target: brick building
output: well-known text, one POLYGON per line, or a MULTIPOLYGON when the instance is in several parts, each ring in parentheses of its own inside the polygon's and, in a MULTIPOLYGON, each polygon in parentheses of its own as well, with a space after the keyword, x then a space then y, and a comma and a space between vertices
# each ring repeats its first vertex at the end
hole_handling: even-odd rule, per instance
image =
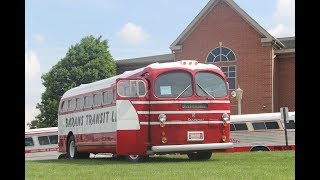
MULTIPOLYGON (((224 71, 228 78, 231 91, 240 87, 243 91, 242 105, 241 114, 254 113, 278 112, 280 107, 288 107, 290 111, 295 111, 295 37, 276 38, 271 35, 254 20, 232 0, 210 0, 207 4, 170 46, 173 54, 168 54, 136 58, 117 61, 118 73, 128 70, 134 69, 145 66, 154 62, 164 62, 177 61, 185 59, 194 59, 204 63, 211 63, 217 65, 224 71)), ((237 114, 238 110, 237 102, 234 97, 231 101, 231 114, 237 114)))

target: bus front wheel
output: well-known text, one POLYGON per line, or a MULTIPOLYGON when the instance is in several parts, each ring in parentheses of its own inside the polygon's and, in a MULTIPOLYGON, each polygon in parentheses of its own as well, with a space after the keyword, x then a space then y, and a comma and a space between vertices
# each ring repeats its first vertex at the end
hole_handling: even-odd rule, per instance
POLYGON ((269 151, 269 149, 265 147, 261 146, 257 146, 259 147, 255 147, 250 150, 252 151, 269 151))
POLYGON ((133 162, 142 162, 147 160, 148 158, 148 156, 138 155, 128 155, 127 157, 126 155, 126 160, 133 162))
POLYGON ((194 152, 196 153, 192 152, 194 153, 188 153, 187 155, 190 160, 207 160, 211 158, 212 154, 212 152, 194 152))

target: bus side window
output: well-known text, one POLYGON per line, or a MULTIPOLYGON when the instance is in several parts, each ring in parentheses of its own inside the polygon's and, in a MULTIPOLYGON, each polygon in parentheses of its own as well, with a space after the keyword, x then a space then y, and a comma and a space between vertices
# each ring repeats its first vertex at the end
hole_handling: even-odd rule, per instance
POLYGON ((107 96, 107 91, 105 91, 102 93, 103 99, 103 104, 107 104, 107 99, 108 101, 107 96))
POLYGON ((108 90, 107 93, 107 104, 111 104, 113 101, 113 97, 112 90, 108 90))
POLYGON ((25 146, 34 146, 34 143, 32 138, 31 137, 29 138, 25 138, 25 146))
POLYGON ((235 131, 235 129, 234 124, 230 124, 230 131, 235 131))
POLYGON ((138 92, 139 96, 142 96, 146 94, 146 86, 144 82, 142 81, 138 81, 138 92))
POLYGON ((235 123, 234 126, 236 131, 248 130, 248 128, 246 124, 247 123, 235 123))
POLYGON ((49 135, 50 144, 58 144, 58 135, 51 135, 50 137, 49 135))
POLYGON ((116 102, 116 89, 114 89, 116 88, 112 89, 113 101, 111 102, 116 102))
POLYGON ((77 99, 73 98, 72 99, 68 101, 69 105, 68 111, 74 111, 76 107, 76 100, 77 99))
POLYGON ((77 97, 76 104, 76 109, 79 110, 83 109, 84 105, 84 97, 79 97, 78 99, 77 97))
POLYGON ((85 96, 85 103, 84 101, 85 108, 91 108, 93 105, 93 95, 92 94, 88 96, 85 96))
POLYGON ((294 120, 289 120, 289 123, 286 124, 286 128, 289 129, 295 129, 295 124, 294 120))
POLYGON ((278 122, 274 121, 272 122, 265 122, 266 128, 269 129, 280 129, 278 122))
POLYGON ((68 101, 63 101, 62 106, 62 112, 67 112, 68 108, 68 101))
POLYGON ((64 112, 63 111, 65 105, 65 101, 62 101, 61 104, 60 108, 60 112, 64 112))
POLYGON ((253 122, 252 125, 254 129, 255 130, 259 130, 266 129, 265 123, 263 122, 253 122))
POLYGON ((102 102, 102 94, 100 93, 96 93, 98 94, 94 94, 93 97, 93 102, 94 106, 101 106, 102 102))
POLYGON ((48 136, 39 136, 38 139, 40 145, 46 145, 50 144, 49 141, 48 136))
POLYGON ((146 85, 143 81, 139 80, 120 80, 117 85, 118 93, 120 96, 125 97, 141 97, 146 95, 146 85))

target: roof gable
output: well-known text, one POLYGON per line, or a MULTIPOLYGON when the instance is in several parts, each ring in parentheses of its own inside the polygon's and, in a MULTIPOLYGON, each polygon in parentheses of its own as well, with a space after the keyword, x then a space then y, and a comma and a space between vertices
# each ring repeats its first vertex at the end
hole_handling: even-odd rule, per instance
POLYGON ((270 34, 263 28, 253 19, 243 10, 232 0, 210 0, 207 4, 200 12, 191 22, 178 37, 170 46, 171 51, 179 50, 182 48, 181 44, 191 33, 197 26, 206 16, 218 3, 218 2, 223 1, 227 4, 238 14, 261 35, 261 42, 271 42, 277 49, 285 47, 286 46, 277 39, 270 34))

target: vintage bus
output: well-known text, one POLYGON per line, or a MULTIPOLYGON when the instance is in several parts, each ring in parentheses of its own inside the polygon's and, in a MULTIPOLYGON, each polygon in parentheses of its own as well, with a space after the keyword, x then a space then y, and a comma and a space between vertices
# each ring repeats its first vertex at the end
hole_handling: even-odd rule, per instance
POLYGON ((50 128, 45 128, 33 129, 25 130, 25 160, 43 160, 54 159, 58 159, 61 153, 58 152, 58 127, 48 127, 50 128))
POLYGON ((71 89, 64 93, 59 104, 58 115, 59 152, 66 153, 67 158, 87 158, 90 153, 111 153, 118 157, 124 157, 130 161, 137 162, 146 160, 149 155, 156 155, 176 153, 187 154, 190 159, 210 159, 213 151, 225 151, 234 145, 229 141, 230 125, 230 104, 228 86, 224 73, 215 65, 198 63, 194 60, 183 60, 174 62, 162 63, 155 63, 133 71, 127 71, 122 74, 95 82, 81 85, 71 89))
POLYGON ((286 150, 288 145, 288 150, 295 150, 295 112, 288 112, 289 116, 287 119, 286 127, 281 117, 280 111, 275 113, 246 114, 238 115, 231 115, 230 120, 230 141, 234 142, 234 147, 228 150, 228 152, 259 151, 263 151, 286 150), (285 134, 285 126, 287 130, 287 140, 285 134))

